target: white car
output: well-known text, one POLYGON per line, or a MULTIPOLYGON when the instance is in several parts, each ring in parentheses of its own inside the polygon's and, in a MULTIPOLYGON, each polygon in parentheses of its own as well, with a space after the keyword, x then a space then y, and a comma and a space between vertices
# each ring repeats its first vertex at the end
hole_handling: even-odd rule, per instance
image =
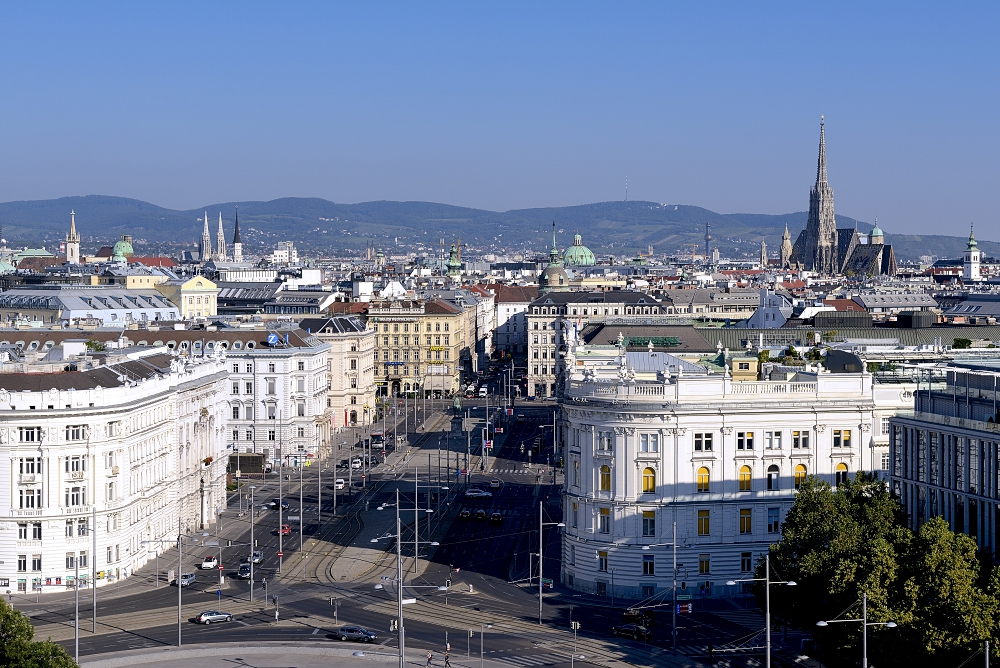
POLYGON ((334 488, 337 490, 342 490, 344 489, 346 484, 345 480, 341 478, 337 478, 334 484, 334 488))
POLYGON ((363 464, 361 459, 359 458, 355 458, 351 463, 351 467, 356 470, 361 469, 363 464))
POLYGON ((475 488, 470 488, 465 493, 465 498, 492 498, 492 493, 487 491, 475 488))
POLYGON ((204 559, 199 568, 204 570, 217 568, 219 564, 217 557, 213 555, 207 555, 204 559))

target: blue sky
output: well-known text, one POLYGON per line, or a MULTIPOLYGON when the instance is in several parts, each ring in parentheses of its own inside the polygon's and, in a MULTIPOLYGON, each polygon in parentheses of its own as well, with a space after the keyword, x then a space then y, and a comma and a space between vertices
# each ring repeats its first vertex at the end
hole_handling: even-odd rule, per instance
POLYGON ((343 203, 380 199, 436 201, 499 210, 623 199, 626 174, 630 198, 701 206, 721 212, 780 213, 806 209, 815 171, 819 116, 826 114, 830 178, 838 212, 870 221, 876 214, 887 232, 961 233, 973 219, 984 237, 995 238, 999 170, 997 122, 1000 4, 838 3, 353 3, 6 3, 0 4, 0 201, 92 194, 122 195, 181 209, 223 201, 315 195, 343 203))

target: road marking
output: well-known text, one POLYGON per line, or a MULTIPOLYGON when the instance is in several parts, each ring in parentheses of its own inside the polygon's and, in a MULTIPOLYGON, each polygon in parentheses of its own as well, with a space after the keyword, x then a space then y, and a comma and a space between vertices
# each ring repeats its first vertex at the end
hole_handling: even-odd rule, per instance
POLYGON ((234 620, 235 622, 244 626, 251 626, 248 623, 241 620, 234 620))
POLYGON ((320 629, 319 628, 315 628, 311 634, 311 635, 315 635, 319 633, 320 631, 320 629))

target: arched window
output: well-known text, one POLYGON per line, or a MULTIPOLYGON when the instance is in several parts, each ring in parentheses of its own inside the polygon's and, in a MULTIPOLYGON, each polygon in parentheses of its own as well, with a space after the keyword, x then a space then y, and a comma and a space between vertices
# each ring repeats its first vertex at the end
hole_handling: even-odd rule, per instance
POLYGON ((805 480, 807 473, 806 466, 802 464, 798 464, 795 468, 794 473, 794 483, 795 489, 800 489, 801 485, 805 480))
POLYGON ((767 470, 767 477, 766 482, 768 491, 779 490, 779 466, 771 464, 767 470))
POLYGON ((701 493, 705 493, 709 492, 710 478, 710 474, 709 469, 705 467, 698 468, 697 477, 697 491, 701 493))
POLYGON ((844 463, 838 463, 835 470, 836 476, 836 485, 839 486, 844 482, 848 480, 848 466, 844 463))
POLYGON ((609 465, 602 465, 600 468, 600 491, 604 491, 611 492, 611 471, 609 465))
POLYGON ((752 474, 750 466, 744 465, 739 469, 739 491, 743 492, 746 491, 751 491, 751 478, 752 474))
POLYGON ((643 493, 655 493, 656 489, 656 477, 654 469, 650 467, 645 467, 642 473, 642 489, 643 493))

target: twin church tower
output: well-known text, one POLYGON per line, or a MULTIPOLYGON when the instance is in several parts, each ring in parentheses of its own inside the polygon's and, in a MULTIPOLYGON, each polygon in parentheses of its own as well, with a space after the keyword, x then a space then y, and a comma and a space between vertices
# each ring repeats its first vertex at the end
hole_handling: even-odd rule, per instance
POLYGON ((242 246, 238 218, 238 208, 237 208, 231 255, 227 255, 227 251, 223 226, 222 212, 219 216, 216 251, 213 252, 208 220, 206 211, 204 217, 204 225, 201 244, 201 259, 203 263, 211 261, 224 262, 230 259, 234 262, 243 262, 242 246))

